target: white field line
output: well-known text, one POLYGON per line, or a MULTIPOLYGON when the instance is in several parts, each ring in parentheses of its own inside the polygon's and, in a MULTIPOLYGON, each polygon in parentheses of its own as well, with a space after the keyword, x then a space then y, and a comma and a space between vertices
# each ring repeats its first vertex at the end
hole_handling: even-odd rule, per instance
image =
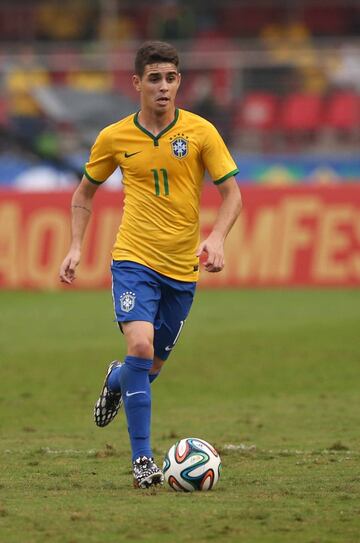
POLYGON ((258 449, 255 444, 251 445, 247 445, 242 443, 236 444, 226 443, 222 448, 226 450, 235 451, 242 453, 252 453, 257 452, 265 454, 284 455, 294 456, 317 455, 347 455, 360 456, 360 451, 349 450, 344 448, 339 450, 337 449, 328 449, 310 450, 288 449, 258 449))
MULTIPOLYGON (((320 455, 331 455, 354 456, 360 456, 360 451, 351 450, 343 449, 345 450, 328 449, 310 450, 288 449, 259 449, 255 444, 247 445, 242 443, 238 444, 227 443, 222 446, 220 445, 219 449, 222 449, 236 452, 240 454, 254 453, 267 454, 272 454, 278 456, 297 456, 320 455)), ((95 455, 102 450, 98 449, 53 449, 50 447, 43 447, 37 450, 40 454, 55 455, 69 455, 90 456, 95 455)), ((5 449, 2 454, 11 454, 21 452, 18 450, 5 449)))
MULTIPOLYGON (((43 447, 34 452, 39 452, 40 454, 59 455, 83 455, 87 456, 90 455, 94 455, 99 451, 95 449, 86 450, 70 449, 52 449, 49 447, 43 447)), ((20 451, 16 450, 7 449, 2 452, 5 454, 10 454, 15 453, 20 451)))

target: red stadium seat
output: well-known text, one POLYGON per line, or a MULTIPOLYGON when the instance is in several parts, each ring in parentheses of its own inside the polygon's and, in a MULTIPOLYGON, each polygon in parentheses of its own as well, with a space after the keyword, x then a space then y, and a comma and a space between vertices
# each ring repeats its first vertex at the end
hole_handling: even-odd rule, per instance
POLYGON ((276 97, 270 93, 258 92, 254 92, 248 94, 243 100, 239 102, 239 105, 235 120, 235 124, 237 128, 245 128, 256 129, 260 131, 270 131, 275 127, 276 115, 278 102, 276 97))
POLYGON ((264 152, 269 152, 273 150, 276 142, 274 137, 277 126, 277 115, 278 101, 277 97, 269 93, 261 92, 251 92, 238 102, 237 106, 235 106, 234 133, 243 147, 248 147, 251 149, 260 149, 264 152))
POLYGON ((356 92, 350 91, 338 91, 331 96, 327 104, 327 110, 325 120, 325 125, 329 127, 340 131, 349 132, 360 128, 360 97, 356 92))
POLYGON ((295 93, 287 96, 284 100, 282 104, 280 119, 279 119, 281 128, 287 133, 294 134, 317 132, 319 128, 321 128, 323 120, 322 109, 323 109, 322 98, 317 95, 305 93, 295 93))

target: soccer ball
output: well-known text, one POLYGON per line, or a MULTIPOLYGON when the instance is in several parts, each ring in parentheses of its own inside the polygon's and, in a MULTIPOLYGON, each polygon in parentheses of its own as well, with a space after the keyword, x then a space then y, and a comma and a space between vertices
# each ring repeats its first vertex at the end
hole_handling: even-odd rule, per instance
POLYGON ((172 488, 177 491, 191 492, 195 490, 210 490, 215 486, 220 476, 221 468, 221 460, 219 455, 215 448, 210 444, 202 439, 194 438, 183 438, 173 445, 165 456, 163 466, 163 470, 165 479, 172 488))

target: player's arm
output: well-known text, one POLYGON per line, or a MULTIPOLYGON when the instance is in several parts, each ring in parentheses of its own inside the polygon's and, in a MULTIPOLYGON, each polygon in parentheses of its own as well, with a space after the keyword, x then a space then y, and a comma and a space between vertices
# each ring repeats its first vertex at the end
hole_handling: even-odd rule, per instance
POLYGON ((87 226, 91 215, 93 198, 99 185, 92 183, 84 176, 73 195, 71 205, 71 243, 69 251, 61 265, 59 275, 62 282, 70 284, 75 280, 75 270, 80 261, 82 244, 87 226))
POLYGON ((197 257, 206 252, 207 258, 204 265, 206 270, 210 272, 218 272, 222 270, 224 266, 224 244, 226 237, 240 213, 242 207, 241 194, 237 183, 234 177, 230 177, 225 181, 217 186, 222 199, 213 228, 209 236, 200 244, 197 253, 197 257))

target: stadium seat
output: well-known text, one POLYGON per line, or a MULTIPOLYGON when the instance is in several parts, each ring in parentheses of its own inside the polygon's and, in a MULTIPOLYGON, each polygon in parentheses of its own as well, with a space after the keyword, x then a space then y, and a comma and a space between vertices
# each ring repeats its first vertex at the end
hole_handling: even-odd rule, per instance
POLYGON ((306 93, 294 93, 287 96, 284 100, 281 107, 281 112, 279 120, 281 128, 287 133, 294 134, 309 133, 316 132, 322 126, 323 116, 322 112, 323 108, 322 98, 317 95, 306 93))
POLYGON ((269 93, 259 92, 251 92, 244 99, 239 102, 238 110, 236 114, 235 123, 237 128, 245 128, 256 129, 260 131, 271 131, 275 126, 277 107, 277 97, 269 93))
POLYGON ((336 130, 350 133, 355 130, 360 128, 360 97, 355 91, 338 91, 331 96, 328 101, 326 110, 325 125, 336 130))
POLYGON ((260 149, 264 152, 273 150, 275 142, 273 136, 277 128, 277 118, 278 98, 274 95, 270 93, 260 92, 250 92, 235 105, 234 133, 241 143, 243 147, 250 146, 250 149, 260 149))

